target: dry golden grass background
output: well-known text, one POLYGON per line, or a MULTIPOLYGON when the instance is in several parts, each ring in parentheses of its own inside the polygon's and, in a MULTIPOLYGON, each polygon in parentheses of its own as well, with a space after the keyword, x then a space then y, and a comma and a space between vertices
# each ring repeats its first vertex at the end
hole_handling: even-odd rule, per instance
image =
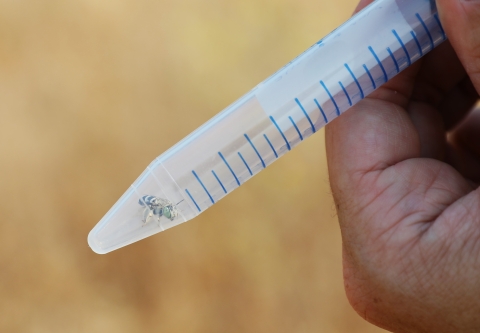
POLYGON ((42 1, 0 0, 0 214, 0 332, 206 332, 278 332, 346 332, 361 333, 382 331, 364 322, 350 307, 344 294, 341 270, 341 241, 328 181, 323 136, 319 133, 193 221, 106 255, 96 255, 87 247, 87 234, 141 172, 149 162, 349 17, 357 0, 160 0, 156 1, 138 0, 48 0, 42 1))

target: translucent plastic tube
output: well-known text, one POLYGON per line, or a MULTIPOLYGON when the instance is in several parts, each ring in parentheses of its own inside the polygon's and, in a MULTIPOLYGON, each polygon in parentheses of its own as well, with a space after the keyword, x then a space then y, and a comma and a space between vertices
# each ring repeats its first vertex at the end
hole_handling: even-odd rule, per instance
POLYGON ((88 239, 90 247, 97 253, 106 253, 192 219, 204 211, 314 133, 444 41, 446 37, 438 17, 435 2, 427 0, 377 0, 322 40, 317 43, 276 73, 152 162, 147 168, 90 233, 88 239))

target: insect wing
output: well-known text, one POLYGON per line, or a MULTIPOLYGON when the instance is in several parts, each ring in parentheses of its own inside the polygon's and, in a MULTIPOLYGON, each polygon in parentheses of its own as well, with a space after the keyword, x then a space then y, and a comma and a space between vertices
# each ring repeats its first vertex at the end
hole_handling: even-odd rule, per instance
POLYGON ((160 198, 156 198, 157 200, 158 206, 163 208, 164 207, 171 205, 173 204, 168 200, 160 198))
POLYGON ((143 217, 142 221, 145 223, 148 223, 150 219, 153 215, 153 211, 151 210, 147 207, 146 207, 143 212, 143 217))

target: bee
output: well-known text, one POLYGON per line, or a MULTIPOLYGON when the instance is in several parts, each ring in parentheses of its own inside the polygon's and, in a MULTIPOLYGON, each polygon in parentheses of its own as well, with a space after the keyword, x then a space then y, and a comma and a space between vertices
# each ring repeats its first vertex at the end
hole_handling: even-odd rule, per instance
POLYGON ((159 222, 162 216, 164 216, 172 221, 178 216, 178 211, 176 205, 168 200, 160 198, 150 195, 144 195, 139 201, 140 205, 145 208, 143 212, 143 217, 142 221, 145 223, 149 222, 153 216, 156 216, 159 222))

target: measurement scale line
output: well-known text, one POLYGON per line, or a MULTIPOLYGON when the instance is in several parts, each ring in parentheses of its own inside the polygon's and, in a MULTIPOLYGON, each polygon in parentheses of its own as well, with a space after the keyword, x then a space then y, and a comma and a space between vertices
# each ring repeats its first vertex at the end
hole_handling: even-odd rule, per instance
POLYGON ((397 30, 392 30, 392 32, 395 36, 399 42, 407 57, 408 65, 409 66, 411 66, 411 59, 409 54, 406 48, 406 47, 396 31, 397 30))
POLYGON ((430 41, 431 48, 432 50, 434 49, 434 45, 433 38, 424 21, 419 14, 420 13, 416 13, 416 16, 418 20, 419 20, 428 36, 430 41))
POLYGON ((313 124, 313 123, 308 115, 306 111, 300 102, 298 98, 295 98, 295 100, 296 102, 303 112, 305 116, 308 120, 311 126, 313 133, 316 133, 316 130, 313 124))
POLYGON ((197 203, 196 202, 193 197, 190 193, 188 189, 185 189, 186 192, 195 205, 199 212, 201 212, 201 210, 197 203))
POLYGON ((241 159, 245 165, 249 172, 252 177, 253 175, 253 174, 249 166, 240 152, 238 152, 238 155, 241 159))
POLYGON ((321 113, 324 119, 325 123, 328 123, 329 122, 327 117, 324 111, 321 107, 318 101, 316 100, 318 99, 314 99, 314 101, 321 113))
POLYGON ((239 187, 241 185, 239 180, 238 178, 231 167, 228 163, 225 158, 221 152, 218 152, 219 155, 222 159, 234 177, 239 187))
POLYGON ((397 71, 397 75, 400 71, 399 66, 397 61, 393 53, 389 47, 387 47, 387 50, 395 65, 397 71))
POLYGON ((274 116, 270 116, 271 121, 272 121, 280 133, 284 140, 289 151, 291 150, 290 144, 289 143, 286 138, 284 134, 273 117, 274 116))
POLYGON ((417 46, 419 50, 420 56, 423 56, 423 51, 416 35, 412 30, 411 33, 411 34, 416 43, 417 46))
POLYGON ((266 165, 264 161, 256 147, 254 145, 250 138, 249 138, 247 134, 244 134, 245 137, 248 141, 256 153, 260 160, 262 164, 263 168, 266 168, 266 165))
POLYGON ((320 83, 323 87, 329 96, 334 105, 336 109, 338 117, 340 115, 340 111, 338 106, 335 100, 328 89, 327 88, 324 82, 322 81, 320 81, 320 83))
POLYGON ((227 191, 223 184, 215 172, 215 171, 212 170, 212 173, 217 180, 220 185, 222 188, 225 194, 227 194, 227 191))
POLYGON ((266 134, 264 134, 264 137, 270 146, 276 158, 278 158, 278 155, 271 142, 268 138, 266 134))
POLYGON ((301 133, 296 124, 291 116, 289 116, 289 118, 291 122, 295 128, 301 140, 302 141, 303 141, 303 137, 301 133))
POLYGON ((213 198, 201 180, 197 174, 193 169, 192 171, 193 175, 194 175, 205 191, 209 197, 213 205, 215 202, 213 198))
POLYGON ((382 63, 377 55, 371 46, 368 47, 370 51, 376 60, 380 67, 384 75, 385 82, 389 81, 388 80, 388 77, 385 69, 382 63))
POLYGON ((365 64, 364 63, 363 67, 368 75, 372 83, 374 89, 376 89, 376 84, 369 70, 365 64))
POLYGON ((343 82, 338 82, 346 96, 348 100, 349 105, 352 106, 352 102, 350 97, 347 91, 342 83, 343 82))
POLYGON ((434 14, 434 18, 436 21, 441 31, 443 38, 443 40, 446 40, 447 38, 445 32, 441 23, 439 19, 438 14, 434 14))
POLYGON ((361 99, 364 99, 364 93, 362 88, 359 82, 353 72, 350 68, 346 62, 344 65, 351 75, 352 76, 360 91, 361 97, 361 99))

